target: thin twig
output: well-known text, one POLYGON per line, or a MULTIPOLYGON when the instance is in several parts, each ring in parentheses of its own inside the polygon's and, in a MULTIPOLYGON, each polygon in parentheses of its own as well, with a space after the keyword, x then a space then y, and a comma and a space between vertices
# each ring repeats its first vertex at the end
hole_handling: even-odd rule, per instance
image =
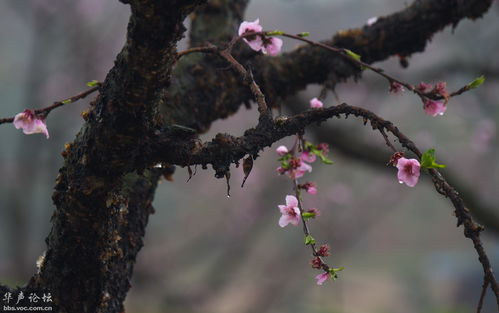
MULTIPOLYGON (((300 216, 303 226, 303 231, 306 237, 311 236, 311 233, 307 223, 304 217, 303 216, 304 210, 302 204, 300 187, 299 189, 297 179, 293 179, 293 186, 298 203, 299 213, 300 211, 300 216)), ((321 262, 321 266, 324 271, 328 272, 330 267, 325 263, 323 259, 318 253, 315 242, 310 244, 313 256, 319 258, 321 262)))
POLYGON ((483 306, 483 303, 486 293, 489 283, 488 279, 484 275, 484 279, 483 283, 480 298, 477 307, 477 313, 480 313, 483 306))
MULTIPOLYGON (((53 110, 66 104, 73 103, 77 101, 86 97, 99 89, 101 85, 101 83, 97 83, 97 86, 91 88, 74 96, 64 99, 63 100, 54 102, 53 104, 47 107, 40 109, 34 110, 34 113, 43 117, 44 118, 53 110)), ((12 123, 14 121, 14 117, 9 117, 11 118, 0 118, 0 124, 8 123, 12 123)))

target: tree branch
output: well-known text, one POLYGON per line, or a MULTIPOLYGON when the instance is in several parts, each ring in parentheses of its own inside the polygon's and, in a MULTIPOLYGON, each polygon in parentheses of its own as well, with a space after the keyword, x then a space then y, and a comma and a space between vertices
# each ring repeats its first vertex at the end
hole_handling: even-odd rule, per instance
MULTIPOLYGON (((357 117, 362 117, 365 125, 369 121, 374 131, 378 130, 387 141, 385 131, 389 132, 396 137, 401 145, 414 153, 420 159, 422 154, 415 144, 411 141, 391 123, 362 108, 351 106, 344 103, 337 106, 321 109, 313 109, 291 117, 273 120, 261 119, 256 127, 248 130, 240 137, 236 137, 226 134, 218 134, 212 141, 201 145, 198 141, 185 142, 179 145, 176 141, 172 147, 171 136, 166 136, 167 140, 158 137, 159 145, 153 148, 153 159, 183 166, 201 164, 205 169, 208 164, 212 164, 218 178, 224 177, 228 171, 231 163, 237 163, 246 155, 250 155, 255 159, 258 155, 259 151, 286 136, 302 132, 305 127, 314 123, 320 123, 332 117, 336 117, 353 115, 357 117), (181 152, 176 155, 170 151, 181 152)), ((499 308, 499 287, 496 280, 488 257, 480 240, 480 233, 484 227, 475 223, 458 192, 450 185, 436 169, 428 169, 436 190, 450 200, 455 208, 454 212, 457 219, 457 226, 464 225, 464 236, 472 240, 485 276, 496 296, 497 303, 499 308)))
MULTIPOLYGON (((332 147, 349 158, 369 165, 379 170, 386 171, 391 171, 390 167, 385 166, 389 153, 385 151, 380 147, 379 148, 366 145, 361 138, 357 136, 352 132, 337 126, 331 125, 325 125, 321 127, 308 127, 307 132, 313 136, 320 142, 328 143, 332 147)), ((494 208, 482 201, 477 193, 473 190, 460 178, 456 174, 451 168, 445 168, 445 174, 450 184, 460 191, 462 198, 466 200, 473 216, 481 223, 485 226, 487 231, 490 231, 499 236, 499 216, 494 208)), ((300 105, 299 101, 287 101, 286 107, 293 114, 297 114, 304 110, 304 106, 300 105)), ((446 164, 445 160, 441 161, 446 164)))
MULTIPOLYGON (((44 117, 45 117, 53 110, 66 104, 73 103, 88 96, 89 95, 99 90, 100 84, 101 83, 95 83, 98 85, 78 94, 68 98, 58 101, 55 102, 51 105, 41 109, 34 110, 35 115, 40 115, 44 117)), ((13 122, 15 117, 10 117, 8 118, 0 118, 0 124, 7 123, 11 123, 13 122)))
MULTIPOLYGON (((328 45, 349 49, 361 55, 363 61, 369 64, 384 60, 393 55, 411 56, 411 54, 424 51, 427 42, 438 32, 450 25, 454 27, 464 18, 475 19, 483 15, 490 8, 491 0, 473 0, 469 1, 449 0, 438 1, 428 0, 418 0, 404 10, 385 17, 380 17, 374 25, 339 32, 330 40, 322 42, 328 45)), ((167 103, 164 110, 169 111, 181 108, 178 115, 171 116, 171 122, 199 130, 204 132, 214 120, 227 117, 237 111, 241 103, 248 103, 251 99, 251 95, 232 74, 219 70, 224 67, 217 61, 205 56, 191 55, 180 60, 174 73, 175 79, 170 92, 172 101, 167 103), (216 114, 211 108, 217 107, 216 114)), ((304 46, 278 57, 270 57, 258 56, 247 48, 238 46, 234 54, 241 64, 251 61, 255 79, 267 97, 269 105, 276 106, 279 99, 292 95, 303 89, 309 84, 327 84, 331 86, 350 77, 358 77, 360 73, 357 67, 343 57, 318 47, 304 46)))

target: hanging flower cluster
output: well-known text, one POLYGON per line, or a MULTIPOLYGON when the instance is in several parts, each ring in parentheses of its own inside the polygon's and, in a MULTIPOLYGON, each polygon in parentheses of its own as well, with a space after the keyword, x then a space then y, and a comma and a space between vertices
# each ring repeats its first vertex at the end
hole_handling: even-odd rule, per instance
MULTIPOLYGON (((283 42, 280 38, 267 36, 263 34, 255 34, 244 37, 243 39, 249 46, 249 47, 255 51, 261 51, 265 54, 272 56, 277 55, 281 50, 283 42)), ((250 22, 245 21, 241 23, 239 28, 238 35, 240 36, 251 33, 261 33, 263 29, 259 23, 259 19, 254 20, 256 21, 250 22)))
MULTIPOLYGON (((337 279, 337 272, 344 268, 330 268, 322 259, 330 255, 330 249, 329 245, 325 244, 317 248, 315 240, 310 233, 307 223, 309 219, 319 217, 320 211, 316 208, 310 208, 305 210, 302 205, 301 194, 302 190, 313 195, 317 194, 317 184, 313 182, 298 183, 298 178, 300 178, 308 171, 309 173, 312 169, 311 163, 314 163, 318 159, 327 164, 333 163, 327 157, 329 150, 328 145, 324 143, 316 145, 304 140, 299 136, 293 148, 290 150, 285 146, 280 146, 275 150, 279 157, 280 166, 276 169, 279 174, 287 174, 293 182, 295 194, 286 196, 284 205, 278 205, 281 215, 278 224, 282 227, 289 225, 297 226, 302 222, 304 226, 305 238, 305 245, 311 246, 313 254, 313 258, 310 263, 313 268, 323 272, 315 277, 317 285, 322 285, 327 279, 337 279)), ((322 102, 315 98, 311 102, 311 106, 313 106, 312 102, 319 101, 322 108, 322 102)))

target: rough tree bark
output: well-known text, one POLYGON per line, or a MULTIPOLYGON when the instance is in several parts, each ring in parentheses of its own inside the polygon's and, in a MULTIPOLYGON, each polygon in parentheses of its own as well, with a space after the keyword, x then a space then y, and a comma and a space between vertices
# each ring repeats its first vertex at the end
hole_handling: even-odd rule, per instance
MULTIPOLYGON (((234 71, 216 71, 226 62, 216 57, 194 54, 185 56, 177 63, 176 44, 185 31, 183 20, 206 0, 171 1, 151 0, 120 0, 131 7, 126 44, 116 59, 86 117, 85 123, 73 142, 63 151, 64 163, 57 178, 53 199, 56 209, 52 217, 52 229, 47 239, 47 252, 39 271, 22 290, 47 290, 52 293, 58 312, 124 312, 123 302, 130 287, 130 279, 137 254, 141 247, 157 182, 166 169, 152 169, 156 162, 180 165, 199 164, 213 164, 218 176, 223 176, 226 167, 249 153, 256 157, 260 149, 285 136, 301 130, 310 123, 323 120, 324 116, 305 114, 281 127, 264 123, 247 132, 245 140, 222 135, 202 147, 196 135, 208 129, 212 122, 236 112, 242 103, 249 104, 253 95, 234 71), (233 143, 239 150, 226 150, 233 143)), ((422 51, 433 34, 449 25, 455 26, 464 18, 477 19, 489 9, 492 0, 420 0, 400 12, 383 18, 373 25, 338 33, 326 43, 350 49, 362 55, 364 61, 371 63, 396 55, 406 56, 422 51)), ((358 69, 342 58, 316 47, 305 46, 276 58, 260 57, 239 44, 234 53, 241 63, 251 62, 255 79, 263 89, 270 105, 279 106, 282 100, 313 83, 334 85, 350 77, 360 77, 358 69)), ((227 41, 235 34, 249 0, 215 0, 198 9, 192 16, 191 46, 203 45, 205 41, 220 44, 227 41)), ((10 291, 6 286, 0 286, 0 292, 10 291)))

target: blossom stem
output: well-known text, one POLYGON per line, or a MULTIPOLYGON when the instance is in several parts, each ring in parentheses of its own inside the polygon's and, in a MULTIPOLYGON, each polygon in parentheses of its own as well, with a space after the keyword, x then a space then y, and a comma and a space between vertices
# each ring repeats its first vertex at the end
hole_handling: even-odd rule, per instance
MULTIPOLYGON (((34 110, 35 115, 41 115, 42 117, 46 117, 51 111, 57 108, 66 104, 72 103, 84 98, 93 93, 99 90, 101 83, 99 83, 95 86, 74 96, 58 101, 55 102, 51 105, 42 109, 34 110)), ((12 123, 14 121, 14 117, 9 117, 11 118, 0 118, 0 124, 8 123, 12 123)))
MULTIPOLYGON (((298 181, 297 179, 293 179, 293 186, 298 203, 298 208, 300 212, 300 216, 303 226, 303 231, 306 237, 307 236, 311 236, 311 233, 308 225, 307 222, 303 216, 304 210, 302 204, 300 187, 299 189, 298 184, 299 186, 298 181)), ((315 243, 311 243, 310 246, 313 253, 313 256, 319 258, 321 262, 322 266, 322 267, 326 273, 329 269, 329 266, 325 263, 323 259, 318 253, 315 243)))

